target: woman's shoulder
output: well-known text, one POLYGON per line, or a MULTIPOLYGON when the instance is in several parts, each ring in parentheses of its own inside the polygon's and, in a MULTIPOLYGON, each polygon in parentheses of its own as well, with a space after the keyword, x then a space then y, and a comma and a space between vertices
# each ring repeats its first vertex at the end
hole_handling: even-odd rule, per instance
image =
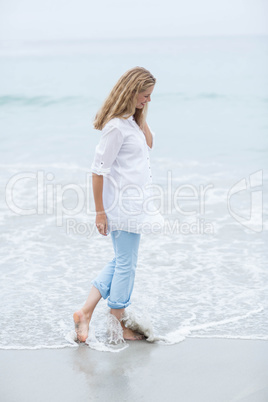
POLYGON ((118 128, 120 125, 120 119, 118 118, 113 118, 111 119, 106 123, 104 127, 106 127, 113 126, 118 128))
POLYGON ((124 127, 127 120, 123 118, 115 117, 108 121, 103 128, 104 131, 109 130, 112 128, 116 128, 121 131, 124 127))

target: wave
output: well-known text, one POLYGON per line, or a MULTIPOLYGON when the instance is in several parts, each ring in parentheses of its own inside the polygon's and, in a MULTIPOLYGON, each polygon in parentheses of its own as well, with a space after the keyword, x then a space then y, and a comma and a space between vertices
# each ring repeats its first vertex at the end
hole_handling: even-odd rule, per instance
MULTIPOLYGON (((67 96, 57 97, 45 95, 29 96, 21 95, 4 95, 0 96, 0 107, 11 106, 34 107, 48 107, 60 105, 67 105, 84 104, 97 107, 98 103, 99 103, 97 99, 91 97, 83 96, 67 96)), ((165 94, 156 95, 155 97, 156 99, 165 100, 169 98, 177 98, 178 100, 187 101, 202 99, 223 99, 228 98, 224 95, 219 93, 202 93, 194 95, 189 95, 182 93, 163 93, 165 94)))
MULTIPOLYGON (((192 159, 184 159, 178 160, 170 155, 168 158, 160 157, 154 157, 152 160, 152 164, 155 169, 161 165, 161 172, 166 171, 165 169, 169 169, 170 171, 175 168, 197 168, 197 172, 199 168, 208 168, 214 167, 223 168, 222 163, 214 161, 210 161, 206 162, 192 159)), ((36 163, 22 162, 20 163, 0 163, 0 168, 7 169, 45 169, 49 169, 56 168, 54 169, 74 170, 89 171, 89 165, 87 166, 80 165, 73 163, 60 162, 56 163, 46 162, 48 163, 36 163)), ((226 173, 219 170, 214 175, 226 177, 226 173)), ((191 174, 187 175, 187 180, 189 177, 194 177, 198 176, 198 173, 191 174)), ((156 176, 160 177, 160 173, 156 176)), ((181 180, 182 176, 178 179, 181 180)))
POLYGON ((189 338, 202 339, 221 339, 240 340, 252 340, 256 341, 257 340, 262 341, 266 341, 268 340, 268 336, 262 335, 253 335, 249 336, 235 335, 225 335, 221 334, 223 335, 192 335, 188 336, 189 338))
MULTIPOLYGON (((185 333, 188 331, 183 332, 181 329, 179 334, 177 334, 176 339, 171 340, 164 337, 158 337, 152 341, 145 340, 149 343, 165 346, 170 346, 174 344, 180 343, 184 341, 188 338, 195 339, 217 339, 240 340, 263 341, 268 341, 268 336, 262 335, 234 335, 230 334, 212 335, 204 335, 185 333)), ((0 345, 0 350, 32 350, 55 349, 59 349, 78 348, 80 343, 72 342, 72 336, 74 340, 74 335, 70 332, 66 337, 67 341, 69 337, 69 343, 60 345, 37 345, 33 346, 13 345, 0 345)), ((102 342, 97 339, 95 335, 90 338, 88 338, 85 344, 91 349, 102 352, 108 352, 117 353, 122 351, 129 347, 128 343, 124 342, 118 345, 113 345, 102 342)))
POLYGON ((196 95, 195 98, 202 99, 225 99, 229 98, 225 95, 217 93, 211 92, 209 93, 201 93, 196 95))
POLYGON ((57 169, 70 170, 72 171, 77 170, 88 172, 89 170, 89 166, 80 166, 74 163, 67 163, 63 162, 55 163, 42 163, 44 164, 36 163, 29 163, 21 162, 23 163, 5 164, 1 164, 0 162, 0 168, 13 170, 13 169, 17 170, 18 168, 19 170, 26 169, 32 169, 36 171, 36 170, 41 169, 50 169, 54 168, 57 169))
MULTIPOLYGON (((268 336, 256 334, 250 335, 228 334, 217 334, 213 335, 207 334, 195 334, 191 333, 201 329, 205 329, 237 322, 248 318, 263 311, 265 307, 258 305, 256 309, 249 311, 242 315, 232 317, 217 321, 213 321, 193 326, 189 325, 189 321, 195 320, 195 314, 178 329, 162 336, 155 335, 152 324, 149 317, 143 314, 138 315, 131 312, 125 312, 123 320, 126 327, 145 336, 145 340, 149 343, 153 343, 167 346, 179 343, 188 338, 221 339, 256 340, 268 340, 268 336)), ((130 345, 123 339, 122 328, 119 322, 115 317, 108 313, 107 315, 108 333, 108 338, 98 339, 95 334, 94 326, 90 326, 89 335, 85 343, 89 348, 102 352, 108 352, 117 353, 126 349, 130 345)), ((26 350, 49 349, 59 349, 71 347, 78 347, 76 331, 72 330, 66 334, 65 339, 68 342, 61 345, 47 345, 25 346, 20 345, 8 346, 0 345, 0 349, 9 350, 26 350)))
MULTIPOLYGON (((263 306, 259 305, 257 309, 252 310, 242 315, 232 317, 217 321, 213 321, 206 323, 190 326, 192 325, 182 325, 182 327, 177 330, 171 332, 167 334, 161 342, 161 343, 174 344, 178 343, 182 341, 187 337, 200 337, 199 333, 198 335, 192 336, 192 332, 209 328, 215 328, 215 327, 232 323, 235 323, 241 320, 245 320, 253 315, 263 312, 264 310, 263 306)), ((228 335, 229 340, 233 338, 242 339, 240 336, 234 335, 228 335)), ((216 335, 215 338, 226 338, 226 335, 216 335)), ((250 337, 247 339, 256 339, 251 337, 250 337)), ((190 319, 192 320, 195 318, 194 316, 190 319)), ((208 337, 205 334, 204 337, 208 337)), ((265 337, 261 339, 267 339, 265 337)), ((215 336, 210 336, 213 337, 215 336)), ((255 338, 258 339, 260 338, 255 338)))
POLYGON ((47 107, 51 106, 64 104, 65 105, 69 105, 85 103, 96 104, 97 100, 92 98, 81 96, 73 96, 55 97, 43 95, 35 96, 11 95, 4 95, 0 97, 0 106, 22 106, 29 107, 27 106, 43 107, 47 107))
POLYGON ((247 96, 231 94, 227 95, 222 93, 214 92, 202 92, 194 94, 189 94, 182 92, 168 92, 166 93, 160 93, 154 95, 154 99, 162 101, 170 100, 171 98, 180 101, 184 101, 207 100, 217 100, 240 101, 249 101, 253 103, 255 102, 266 103, 268 102, 268 97, 251 96, 247 96))
POLYGON ((186 93, 180 92, 173 92, 169 93, 155 94, 155 99, 165 100, 169 98, 176 98, 185 101, 200 99, 228 99, 230 98, 226 95, 220 93, 214 92, 204 92, 190 95, 186 93))
MULTIPOLYGON (((2 95, 0 98, 0 107, 10 106, 37 107, 47 107, 61 105, 77 105, 85 104, 88 106, 98 106, 99 100, 95 98, 84 96, 69 96, 55 97, 44 95, 31 96, 17 95, 2 95)), ((225 95, 220 93, 212 92, 206 92, 189 95, 185 93, 176 92, 174 93, 167 93, 159 94, 155 95, 155 99, 161 101, 166 101, 174 98, 178 101, 212 100, 231 100, 230 96, 225 95)), ((256 98, 255 101, 267 103, 268 102, 268 98, 256 98)))
POLYGON ((69 348, 78 347, 78 344, 66 343, 68 344, 56 345, 38 345, 32 346, 14 345, 0 345, 0 350, 32 350, 51 349, 60 349, 69 348))

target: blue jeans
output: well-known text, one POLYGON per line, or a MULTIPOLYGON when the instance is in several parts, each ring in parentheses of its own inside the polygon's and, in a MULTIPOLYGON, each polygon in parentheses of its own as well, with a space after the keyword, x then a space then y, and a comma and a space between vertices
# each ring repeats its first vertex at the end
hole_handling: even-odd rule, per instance
POLYGON ((140 234, 119 230, 111 231, 111 234, 115 256, 102 270, 96 278, 91 282, 99 291, 104 299, 108 298, 107 305, 113 309, 120 309, 125 308, 131 304, 130 299, 133 289, 138 256, 138 251, 140 240, 140 234))

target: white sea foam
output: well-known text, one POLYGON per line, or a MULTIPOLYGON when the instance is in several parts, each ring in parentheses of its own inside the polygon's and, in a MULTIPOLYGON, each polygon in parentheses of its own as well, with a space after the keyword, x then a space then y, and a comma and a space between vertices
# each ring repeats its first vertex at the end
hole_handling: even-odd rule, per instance
MULTIPOLYGON (((236 316, 231 318, 227 318, 222 320, 209 322, 197 325, 189 326, 191 325, 182 325, 182 327, 177 330, 167 334, 163 340, 169 344, 179 343, 187 337, 191 336, 192 337, 199 337, 201 336, 192 334, 208 328, 214 328, 218 326, 224 326, 224 325, 246 319, 251 316, 263 311, 263 306, 259 306, 256 310, 249 311, 249 312, 241 316, 236 316)), ((225 338, 242 339, 241 336, 227 335, 226 334, 225 338)), ((254 337, 247 337, 244 339, 254 339, 254 337)), ((206 337, 208 336, 203 336, 206 337)), ((266 338, 261 338, 264 339, 266 338)))
MULTIPOLYGON (((126 349, 129 345, 125 341, 123 337, 123 333, 122 328, 120 323, 114 316, 109 313, 107 316, 107 336, 100 338, 96 337, 94 326, 90 325, 89 329, 89 333, 87 338, 84 344, 92 349, 103 352, 108 352, 117 353, 122 351, 126 349)), ((77 344, 77 333, 73 330, 68 333, 64 338, 72 345, 79 346, 79 341, 77 344)))
POLYGON ((60 345, 52 345, 42 344, 33 346, 17 345, 10 345, 4 346, 0 345, 0 350, 31 350, 50 349, 61 349, 73 347, 77 348, 78 347, 77 343, 76 345, 72 345, 70 341, 70 344, 69 342, 65 344, 63 343, 60 345))
POLYGON ((106 352, 110 352, 117 353, 122 351, 126 349, 129 345, 124 341, 123 336, 122 328, 119 321, 115 317, 108 313, 107 325, 108 323, 108 336, 106 340, 105 337, 102 341, 98 340, 95 335, 95 331, 93 326, 89 332, 89 335, 85 343, 91 348, 99 351, 106 352))
POLYGON ((160 337, 155 335, 154 332, 152 323, 149 316, 145 314, 147 313, 141 312, 140 314, 136 314, 132 311, 125 311, 125 312, 124 316, 122 320, 125 326, 130 329, 145 336, 146 341, 150 342, 154 342, 159 340, 162 338, 160 337))

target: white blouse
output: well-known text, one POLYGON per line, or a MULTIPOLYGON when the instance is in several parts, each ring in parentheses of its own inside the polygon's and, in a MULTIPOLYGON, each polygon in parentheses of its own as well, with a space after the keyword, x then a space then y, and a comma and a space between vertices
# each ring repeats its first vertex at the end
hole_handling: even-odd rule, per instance
MULTIPOLYGON (((123 230, 136 233, 151 233, 158 232, 164 227, 164 220, 154 204, 152 186, 152 176, 149 153, 151 149, 147 144, 145 136, 143 132, 135 121, 133 116, 126 119, 120 118, 114 118, 107 123, 102 130, 100 141, 95 150, 95 155, 90 171, 98 175, 103 175, 103 205, 106 213, 108 226, 108 232, 115 230, 123 230)), ((153 149, 155 134, 151 130, 153 137, 153 149)))

